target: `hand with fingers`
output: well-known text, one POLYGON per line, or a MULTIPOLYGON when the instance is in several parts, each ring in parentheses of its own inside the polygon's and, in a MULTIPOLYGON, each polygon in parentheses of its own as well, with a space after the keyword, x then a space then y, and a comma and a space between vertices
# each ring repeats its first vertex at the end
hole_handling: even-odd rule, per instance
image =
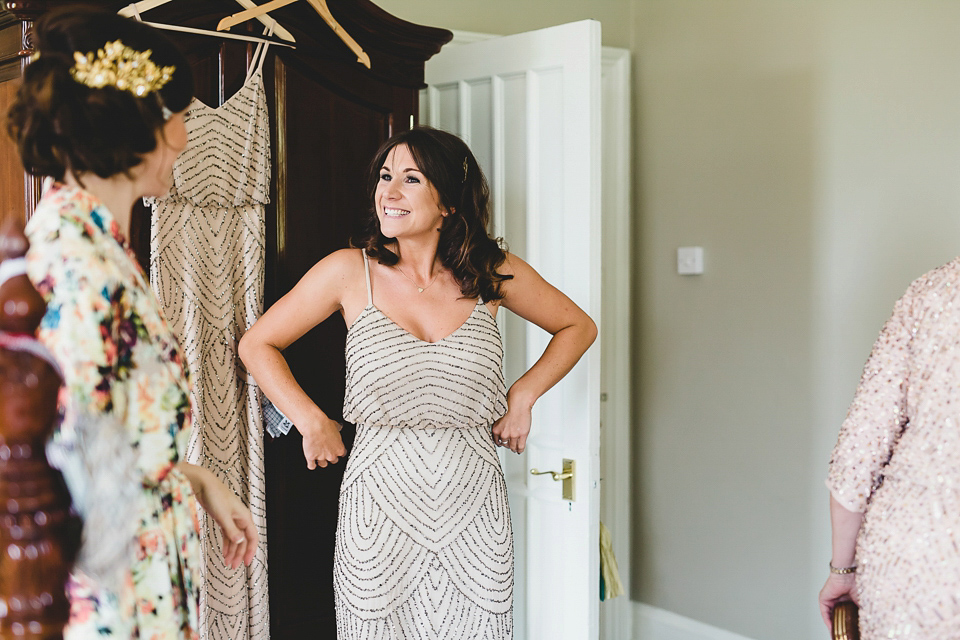
POLYGON ((223 541, 223 550, 224 564, 232 568, 237 568, 242 563, 249 566, 253 560, 258 542, 258 536, 250 513, 237 496, 224 487, 225 494, 222 502, 222 506, 218 506, 217 514, 213 516, 220 527, 223 541))
POLYGON ((819 604, 822 617, 831 634, 833 630, 832 615, 834 607, 841 602, 850 600, 859 605, 859 601, 856 586, 856 573, 850 573, 840 574, 831 572, 819 595, 819 604))
POLYGON ((335 464, 347 454, 340 432, 343 425, 324 416, 317 423, 308 425, 299 429, 303 436, 303 450, 308 469, 324 468, 331 464, 335 464))
POLYGON ((220 527, 223 541, 223 553, 225 566, 236 569, 242 563, 249 566, 255 554, 258 542, 258 535, 250 511, 232 491, 209 471, 202 470, 206 473, 197 473, 195 477, 200 478, 200 487, 195 487, 195 493, 203 508, 220 527))
POLYGON ((518 454, 524 451, 532 420, 532 413, 530 409, 508 408, 507 413, 493 424, 492 431, 495 444, 509 449, 518 454))

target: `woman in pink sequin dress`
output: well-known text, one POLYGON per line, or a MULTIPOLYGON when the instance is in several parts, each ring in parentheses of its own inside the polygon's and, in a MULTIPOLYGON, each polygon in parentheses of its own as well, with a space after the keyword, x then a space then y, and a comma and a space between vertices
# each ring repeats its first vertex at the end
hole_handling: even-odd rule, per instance
POLYGON ((827 483, 830 493, 833 545, 830 574, 820 594, 820 609, 829 628, 831 608, 838 602, 852 599, 860 605, 860 630, 863 640, 885 639, 954 640, 960 637, 960 258, 916 280, 896 305, 873 348, 832 456, 827 483))

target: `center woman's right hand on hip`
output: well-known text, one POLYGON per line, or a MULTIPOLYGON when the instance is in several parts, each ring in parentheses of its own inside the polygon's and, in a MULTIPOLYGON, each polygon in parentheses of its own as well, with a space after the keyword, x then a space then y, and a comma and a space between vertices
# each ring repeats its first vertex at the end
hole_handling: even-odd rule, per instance
POLYGON ((334 464, 347 454, 340 434, 341 424, 326 417, 318 423, 300 429, 303 436, 303 450, 308 469, 312 470, 318 467, 324 468, 329 464, 334 464))

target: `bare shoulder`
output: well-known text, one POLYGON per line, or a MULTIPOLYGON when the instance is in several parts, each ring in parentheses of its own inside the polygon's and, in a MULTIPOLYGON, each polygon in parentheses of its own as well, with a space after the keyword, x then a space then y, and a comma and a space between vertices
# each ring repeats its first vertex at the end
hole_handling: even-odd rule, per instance
POLYGON ((502 306, 509 293, 510 285, 516 277, 516 264, 523 261, 506 250, 504 251, 505 257, 504 261, 495 270, 499 275, 508 277, 501 282, 499 290, 503 298, 486 302, 489 309, 495 314, 497 309, 502 306))
POLYGON ((547 281, 531 266, 516 255, 507 253, 507 258, 500 272, 514 277, 503 282, 502 292, 504 296, 501 305, 552 334, 556 333, 566 327, 579 324, 586 326, 591 323, 589 317, 566 295, 547 281))
POLYGON ((498 268, 498 272, 509 277, 501 283, 502 300, 498 301, 500 305, 516 312, 528 302, 538 298, 548 289, 553 289, 528 263, 518 256, 509 252, 505 252, 506 258, 503 264, 498 268))
POLYGON ((505 252, 506 258, 504 262, 498 270, 503 275, 511 276, 511 279, 504 281, 505 289, 522 287, 527 285, 539 283, 544 280, 535 269, 522 259, 516 255, 509 252, 505 252))
POLYGON ((358 287, 363 288, 363 265, 360 251, 356 249, 345 249, 331 253, 313 265, 294 287, 269 308, 250 331, 270 335, 271 344, 284 348, 315 326, 359 297, 358 287))
POLYGON ((358 271, 363 271, 362 249, 352 248, 345 248, 333 252, 322 259, 318 264, 323 263, 332 271, 341 271, 347 273, 354 273, 358 271))
POLYGON ((362 279, 363 271, 362 249, 348 248, 337 250, 318 261, 305 275, 299 283, 311 287, 320 283, 325 287, 349 287, 359 274, 362 279))
POLYGON ((514 254, 508 251, 504 251, 505 259, 499 270, 499 271, 505 275, 513 275, 517 265, 520 264, 527 265, 524 261, 514 254))

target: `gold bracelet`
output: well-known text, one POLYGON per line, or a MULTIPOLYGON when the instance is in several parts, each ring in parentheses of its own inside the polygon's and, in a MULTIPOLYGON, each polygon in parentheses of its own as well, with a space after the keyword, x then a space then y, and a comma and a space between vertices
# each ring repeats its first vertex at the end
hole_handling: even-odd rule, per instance
POLYGON ((830 573, 841 575, 851 574, 856 572, 857 565, 853 565, 849 567, 841 567, 843 568, 834 567, 830 561, 829 565, 830 573))

